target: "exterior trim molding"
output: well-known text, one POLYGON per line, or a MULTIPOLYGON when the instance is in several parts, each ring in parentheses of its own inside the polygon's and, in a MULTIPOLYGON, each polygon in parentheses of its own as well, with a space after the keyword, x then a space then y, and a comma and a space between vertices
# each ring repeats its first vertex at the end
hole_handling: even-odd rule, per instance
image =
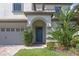
POLYGON ((29 12, 24 12, 25 15, 51 15, 56 12, 54 11, 51 12, 47 11, 31 11, 29 12))
POLYGON ((19 21, 23 21, 27 22, 27 20, 22 20, 24 19, 18 20, 11 19, 9 20, 2 20, 1 18, 0 22, 8 22, 19 21))
POLYGON ((31 24, 32 25, 35 21, 40 20, 44 22, 46 24, 47 21, 42 17, 36 17, 32 19, 31 24))

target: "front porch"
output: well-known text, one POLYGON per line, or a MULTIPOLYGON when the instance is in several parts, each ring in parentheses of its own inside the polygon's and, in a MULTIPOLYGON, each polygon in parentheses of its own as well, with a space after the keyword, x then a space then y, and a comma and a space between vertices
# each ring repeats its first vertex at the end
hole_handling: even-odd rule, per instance
POLYGON ((51 27, 51 16, 54 12, 55 11, 51 12, 27 12, 25 11, 24 13, 27 17, 27 28, 32 29, 33 34, 32 32, 33 38, 32 39, 32 43, 37 44, 45 44, 47 39, 48 39, 48 32, 50 31, 51 27))
POLYGON ((33 33, 33 42, 36 44, 41 44, 46 43, 46 23, 44 21, 40 20, 35 20, 37 21, 34 21, 32 25, 33 33))

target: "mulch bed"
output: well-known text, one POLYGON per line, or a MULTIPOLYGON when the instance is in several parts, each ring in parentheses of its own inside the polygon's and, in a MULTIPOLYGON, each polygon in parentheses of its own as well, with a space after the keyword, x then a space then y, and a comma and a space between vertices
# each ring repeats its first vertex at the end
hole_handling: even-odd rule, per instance
POLYGON ((74 51, 67 50, 55 49, 53 50, 57 52, 62 52, 68 56, 79 56, 79 55, 78 51, 74 49, 74 51))

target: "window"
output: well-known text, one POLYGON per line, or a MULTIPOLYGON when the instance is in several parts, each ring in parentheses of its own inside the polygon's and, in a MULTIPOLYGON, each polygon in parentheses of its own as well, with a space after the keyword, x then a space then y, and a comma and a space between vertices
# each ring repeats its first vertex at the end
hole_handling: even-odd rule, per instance
POLYGON ((36 4, 36 10, 38 11, 42 11, 42 4, 36 4))
POLYGON ((34 3, 34 10, 37 11, 43 11, 44 9, 44 5, 41 3, 34 3))
POLYGON ((20 3, 13 3, 13 11, 22 11, 22 4, 20 3))
POLYGON ((59 14, 61 10, 61 6, 55 6, 55 10, 57 14, 58 13, 59 14))
POLYGON ((20 32, 20 28, 16 28, 16 32, 20 32))
POLYGON ((6 31, 10 32, 10 28, 6 28, 6 31))
POLYGON ((54 9, 54 5, 50 4, 45 4, 44 10, 47 11, 53 11, 54 9))
POLYGON ((1 32, 5 32, 5 28, 1 28, 1 32))
POLYGON ((11 28, 11 31, 15 31, 15 29, 13 28, 11 28))

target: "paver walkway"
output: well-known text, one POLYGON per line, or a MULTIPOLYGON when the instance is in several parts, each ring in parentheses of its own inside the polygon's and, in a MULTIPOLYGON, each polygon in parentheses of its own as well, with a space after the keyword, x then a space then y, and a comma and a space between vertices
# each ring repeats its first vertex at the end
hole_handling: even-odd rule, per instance
POLYGON ((0 56, 12 56, 21 49, 28 49, 39 48, 43 48, 47 45, 37 46, 26 47, 23 45, 0 45, 0 56))

